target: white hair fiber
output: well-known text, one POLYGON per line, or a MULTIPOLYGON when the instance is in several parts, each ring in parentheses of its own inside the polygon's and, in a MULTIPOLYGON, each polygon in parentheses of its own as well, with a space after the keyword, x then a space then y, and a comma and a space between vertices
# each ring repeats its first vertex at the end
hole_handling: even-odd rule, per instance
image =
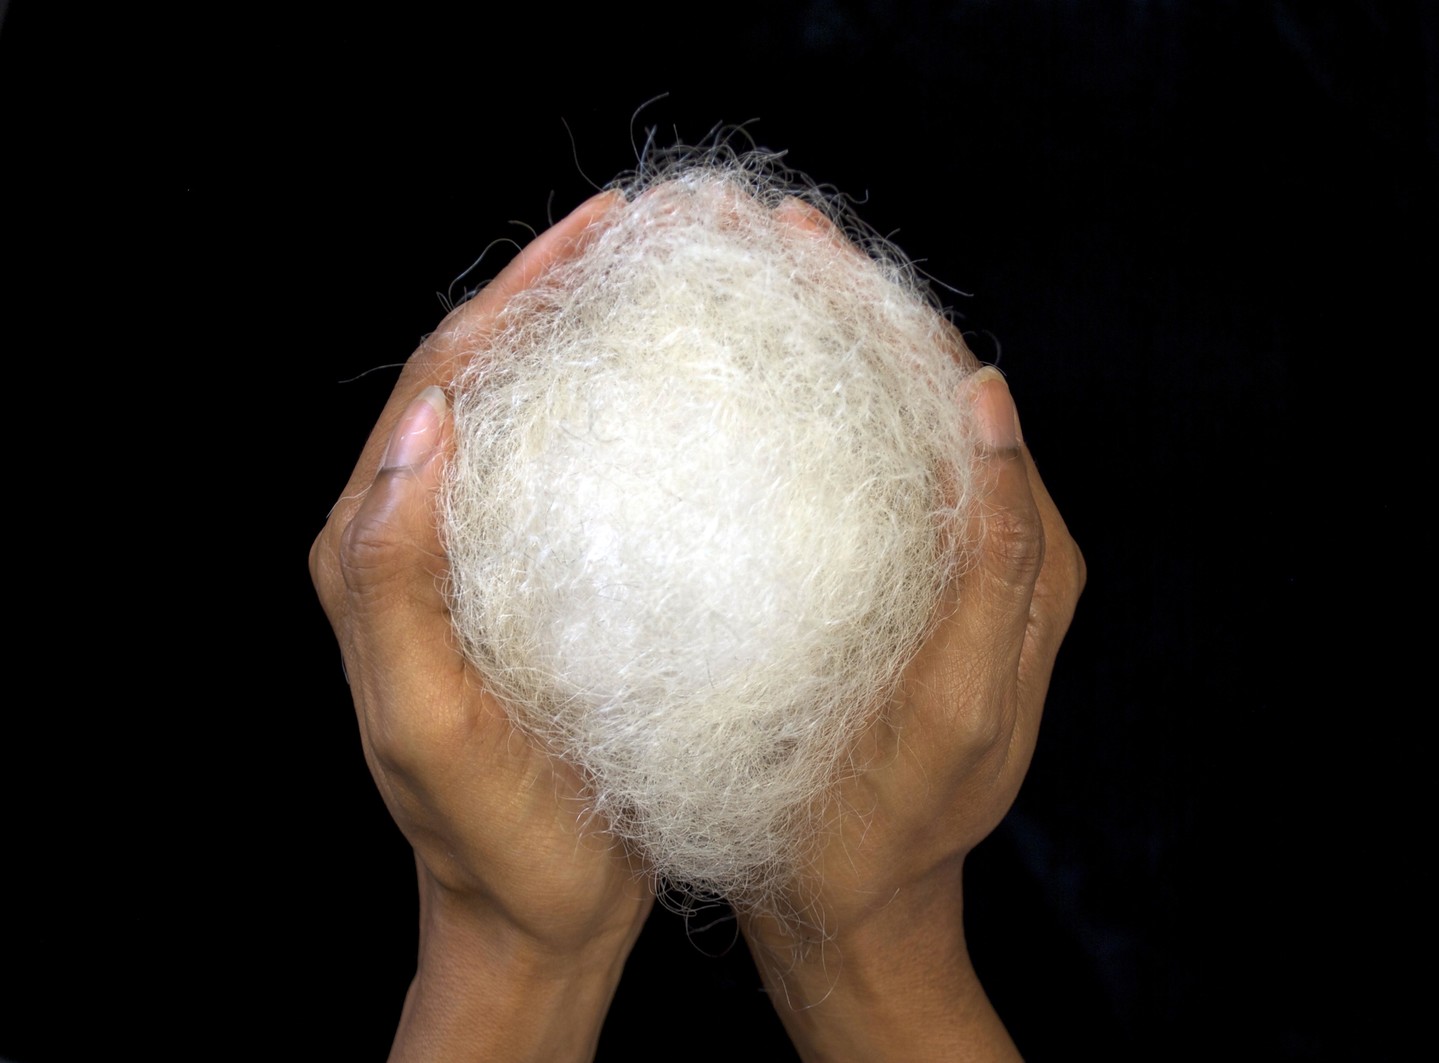
POLYGON ((855 736, 882 712, 903 669, 933 626, 942 592, 963 558, 962 517, 969 504, 973 446, 957 340, 904 258, 860 229, 835 200, 773 168, 772 157, 712 151, 671 160, 623 187, 628 199, 604 217, 583 251, 511 301, 454 387, 455 449, 444 492, 443 533, 451 564, 453 621, 465 651, 518 725, 582 772, 594 811, 672 883, 754 907, 775 907, 777 887, 805 870, 828 788, 846 770, 855 736), (800 202, 820 208, 840 229, 815 223, 800 202))

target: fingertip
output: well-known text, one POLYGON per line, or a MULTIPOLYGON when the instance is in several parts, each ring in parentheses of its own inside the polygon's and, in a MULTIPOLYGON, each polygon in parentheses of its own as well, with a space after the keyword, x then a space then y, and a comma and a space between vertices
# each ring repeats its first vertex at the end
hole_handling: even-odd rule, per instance
POLYGON ((826 215, 812 204, 792 195, 784 198, 775 208, 775 216, 783 222, 818 235, 832 235, 836 228, 826 215))
POLYGON ((588 221, 594 221, 627 202, 627 198, 623 192, 618 189, 610 188, 595 194, 578 206, 573 213, 581 215, 588 221))
POLYGON ((495 279, 465 306, 467 316, 495 314, 513 296, 531 285, 558 262, 580 252, 603 227, 605 217, 626 203, 624 194, 616 190, 607 190, 592 196, 525 246, 495 279))
POLYGON ((606 189, 590 197, 572 210, 562 219, 539 236, 535 243, 551 241, 561 244, 583 243, 591 234, 592 230, 610 214, 628 203, 624 193, 617 189, 606 189))
POLYGON ((380 466, 380 471, 423 465, 434 454, 438 446, 441 429, 447 408, 447 403, 443 390, 437 386, 432 385, 425 388, 408 406, 395 428, 380 466))
POLYGON ((1023 441, 1017 410, 1003 374, 994 366, 983 366, 970 377, 970 393, 980 439, 988 446, 996 450, 1007 451, 1016 450, 1023 441))

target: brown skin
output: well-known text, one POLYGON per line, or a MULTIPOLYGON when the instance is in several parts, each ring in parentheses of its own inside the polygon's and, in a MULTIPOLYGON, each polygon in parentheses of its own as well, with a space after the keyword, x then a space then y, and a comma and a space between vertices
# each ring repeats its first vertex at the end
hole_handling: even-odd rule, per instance
POLYGON ((367 762, 391 813, 415 850, 421 902, 421 954, 391 1055, 392 1060, 589 1060, 625 960, 654 901, 648 881, 627 852, 583 819, 580 780, 512 729, 504 712, 455 648, 441 585, 446 563, 436 533, 434 501, 446 443, 442 394, 426 389, 447 383, 508 298, 574 249, 588 223, 603 215, 617 198, 600 195, 535 241, 476 298, 455 312, 408 362, 348 485, 310 553, 311 576, 339 641, 354 698, 367 762))
POLYGON ((883 722, 869 732, 854 759, 866 770, 839 786, 814 877, 795 885, 789 901, 824 928, 805 933, 759 917, 745 921, 745 933, 767 983, 780 1001, 779 1013, 804 1060, 999 1060, 1020 1058, 968 963, 962 923, 963 859, 998 823, 1014 800, 1032 756, 1052 667, 1085 580, 1084 560, 1041 481, 1022 439, 1004 379, 990 368, 970 379, 988 449, 980 518, 984 530, 976 563, 951 591, 946 617, 910 666, 883 722))
MULTIPOLYGON (((442 592, 445 565, 433 505, 449 437, 442 392, 509 299, 574 250, 619 198, 601 194, 537 239, 476 298, 456 311, 408 362, 339 503, 310 552, 311 576, 340 643, 355 702, 367 761, 391 813, 415 849, 421 906, 421 954, 391 1055, 393 1060, 589 1060, 626 958, 654 901, 650 881, 638 860, 585 816, 580 780, 517 731, 455 646, 442 592)), ((994 827, 1012 802, 1031 757, 1051 668, 1084 581, 1083 561, 1019 440, 1017 421, 1002 378, 989 370, 973 376, 972 392, 989 445, 981 556, 954 590, 948 614, 909 669, 883 725, 872 730, 854 759, 868 769, 838 788, 817 875, 794 884, 788 901, 821 920, 827 934, 807 940, 771 920, 749 918, 744 929, 788 1030, 805 1060, 1017 1059, 1017 1054, 973 974, 963 939, 961 873, 964 856, 994 827)), ((822 224, 804 212, 781 207, 807 228, 822 224)))

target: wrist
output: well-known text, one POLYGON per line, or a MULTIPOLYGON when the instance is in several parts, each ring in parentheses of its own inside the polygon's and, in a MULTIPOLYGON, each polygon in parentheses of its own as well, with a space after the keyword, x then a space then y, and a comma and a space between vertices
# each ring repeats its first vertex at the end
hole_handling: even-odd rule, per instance
POLYGON ((426 883, 421 875, 421 939, 417 971, 410 987, 390 1058, 394 1061, 441 1063, 482 1060, 506 1063, 533 1060, 567 1063, 592 1059, 606 1013, 638 931, 597 933, 592 939, 564 947, 534 938, 501 916, 426 883))
POLYGON ((750 920, 744 930, 779 1016, 805 1063, 853 1061, 1012 1061, 1020 1058, 973 970, 964 936, 962 892, 957 866, 953 876, 941 875, 903 887, 882 904, 855 906, 844 920, 832 917, 821 934, 788 933, 773 924, 750 920))

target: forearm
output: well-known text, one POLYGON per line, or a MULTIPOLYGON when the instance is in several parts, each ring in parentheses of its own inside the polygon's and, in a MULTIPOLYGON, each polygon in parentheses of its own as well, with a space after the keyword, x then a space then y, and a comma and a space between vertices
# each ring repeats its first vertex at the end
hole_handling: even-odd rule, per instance
POLYGON ((561 955, 532 941, 488 914, 471 912, 422 885, 420 954, 417 972, 409 990, 390 1057, 392 1063, 519 1063, 532 1060, 550 1063, 582 1063, 593 1058, 603 1022, 634 938, 595 941, 578 953, 561 955))
POLYGON ((963 932, 961 894, 955 890, 908 890, 855 925, 832 927, 832 937, 808 943, 800 955, 777 945, 772 934, 761 945, 751 933, 752 948, 779 1015, 805 1063, 866 1063, 952 1061, 1014 1062, 1021 1057, 989 1001, 970 962, 963 932))

